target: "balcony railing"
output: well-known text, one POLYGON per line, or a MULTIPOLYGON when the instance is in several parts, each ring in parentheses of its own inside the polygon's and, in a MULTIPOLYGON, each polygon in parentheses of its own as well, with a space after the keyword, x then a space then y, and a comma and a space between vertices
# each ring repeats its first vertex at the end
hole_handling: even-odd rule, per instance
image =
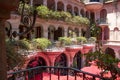
POLYGON ((6 80, 47 80, 47 79, 50 80, 54 80, 52 77, 54 75, 56 75, 57 79, 54 79, 56 80, 60 80, 61 76, 64 76, 65 78, 65 80, 70 80, 70 76, 74 77, 73 78, 72 80, 80 80, 80 79, 84 80, 88 80, 87 78, 89 78, 86 76, 91 76, 92 79, 89 80, 94 80, 98 79, 96 80, 109 80, 107 79, 106 79, 100 76, 93 74, 82 71, 74 68, 64 67, 52 67, 44 66, 40 66, 38 67, 27 69, 22 70, 10 73, 8 73, 8 75, 9 79, 6 80), (42 77, 46 76, 45 73, 47 73, 47 76, 49 78, 45 79, 42 77), (10 78, 11 76, 11 79, 10 78))
POLYGON ((99 18, 101 19, 97 20, 97 23, 100 27, 102 25, 106 25, 107 27, 108 23, 108 22, 106 18, 99 18))

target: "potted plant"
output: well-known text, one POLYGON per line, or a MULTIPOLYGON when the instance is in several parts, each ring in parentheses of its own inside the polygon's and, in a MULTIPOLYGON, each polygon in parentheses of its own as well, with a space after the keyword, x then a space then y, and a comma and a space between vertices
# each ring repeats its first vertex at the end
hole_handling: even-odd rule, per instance
POLYGON ((83 44, 87 42, 87 39, 85 37, 81 36, 82 37, 76 37, 78 44, 81 43, 79 44, 83 44))
POLYGON ((44 48, 46 48, 52 44, 51 41, 47 40, 49 39, 43 38, 35 38, 37 39, 33 39, 32 42, 33 46, 37 48, 38 49, 42 50, 42 51, 46 49, 44 48))
POLYGON ((59 37, 59 40, 61 44, 61 46, 70 45, 72 42, 70 37, 59 37))

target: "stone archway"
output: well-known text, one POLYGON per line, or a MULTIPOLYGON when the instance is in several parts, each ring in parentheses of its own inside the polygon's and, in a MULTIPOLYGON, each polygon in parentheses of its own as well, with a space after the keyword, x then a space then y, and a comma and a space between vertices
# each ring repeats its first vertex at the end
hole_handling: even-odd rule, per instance
POLYGON ((35 28, 35 32, 36 38, 40 38, 43 37, 43 27, 42 26, 38 26, 35 28))
POLYGON ((51 24, 48 28, 48 39, 52 41, 54 41, 54 37, 55 33, 54 35, 55 29, 56 28, 52 25, 51 24))
POLYGON ((115 53, 114 49, 113 49, 109 47, 105 49, 105 54, 109 54, 110 55, 114 58, 115 58, 115 53))
POLYGON ((72 32, 73 34, 73 29, 70 27, 68 27, 68 31, 67 34, 68 32, 68 37, 73 37, 72 32))
POLYGON ((78 8, 79 7, 74 7, 74 13, 77 17, 79 15, 78 8))
POLYGON ((63 35, 64 31, 63 33, 64 29, 62 27, 58 27, 58 29, 54 31, 54 40, 58 40, 58 38, 63 36, 64 34, 63 35))
POLYGON ((81 64, 82 60, 81 56, 81 52, 80 51, 76 53, 73 59, 73 67, 79 69, 81 69, 81 64))
POLYGON ((86 16, 83 14, 85 14, 84 9, 80 9, 82 10, 80 12, 82 17, 86 16))
POLYGON ((77 28, 75 28, 74 31, 77 37, 78 35, 79 37, 79 29, 77 28))
POLYGON ((63 53, 59 55, 55 60, 54 66, 67 67, 67 62, 68 64, 67 60, 67 56, 63 53))
POLYGON ((43 5, 43 1, 45 0, 34 0, 33 3, 33 5, 38 6, 39 6, 43 5))
POLYGON ((64 5, 62 1, 58 1, 57 6, 57 11, 64 11, 64 5))
MULTIPOLYGON (((63 53, 59 55, 56 59, 54 63, 54 66, 59 67, 67 67, 68 65, 67 66, 68 61, 67 60, 67 56, 63 53)), ((64 75, 66 74, 66 70, 64 69, 60 69, 59 73, 58 74, 58 69, 55 69, 55 73, 57 74, 64 75)))
POLYGON ((31 59, 27 65, 26 69, 27 68, 31 68, 39 66, 47 66, 47 64, 45 60, 43 59, 45 58, 39 57, 35 57, 31 59))
POLYGON ((47 0, 47 6, 49 9, 54 11, 55 9, 55 0, 47 0))
POLYGON ((67 11, 72 14, 72 7, 69 3, 67 6, 67 11))

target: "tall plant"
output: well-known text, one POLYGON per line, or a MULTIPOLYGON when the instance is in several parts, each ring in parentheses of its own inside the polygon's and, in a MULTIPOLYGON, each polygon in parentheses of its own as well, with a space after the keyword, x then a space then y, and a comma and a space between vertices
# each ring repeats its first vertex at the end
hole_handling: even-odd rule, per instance
POLYGON ((102 52, 98 51, 94 52, 92 52, 88 54, 86 54, 86 63, 90 62, 88 61, 93 61, 93 60, 97 62, 98 67, 103 70, 104 70, 103 74, 105 71, 110 71, 111 75, 110 80, 115 80, 117 77, 117 75, 120 75, 120 68, 118 67, 117 66, 117 65, 120 60, 116 58, 115 58, 109 54, 106 54, 102 52))

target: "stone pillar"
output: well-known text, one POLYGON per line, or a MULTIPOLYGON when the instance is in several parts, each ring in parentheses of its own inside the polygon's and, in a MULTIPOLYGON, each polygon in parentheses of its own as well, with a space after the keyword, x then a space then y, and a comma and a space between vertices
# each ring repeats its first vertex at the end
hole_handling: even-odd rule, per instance
POLYGON ((64 3, 64 10, 66 13, 67 9, 67 5, 68 4, 64 3))
POLYGON ((67 35, 68 31, 67 33, 68 29, 66 28, 64 28, 64 36, 67 37, 67 35))
POLYGON ((43 35, 45 38, 48 38, 48 27, 45 26, 44 28, 43 35))
POLYGON ((47 6, 47 0, 43 0, 43 5, 47 6))
POLYGON ((30 5, 33 6, 33 0, 30 0, 30 5))
POLYGON ((0 39, 1 37, 0 44, 0 76, 1 80, 7 80, 7 72, 6 74, 7 70, 7 61, 6 54, 5 41, 5 29, 4 25, 5 21, 3 18, 2 20, 0 15, 0 39))
POLYGON ((75 15, 74 10, 74 6, 72 6, 72 14, 75 15))
POLYGON ((55 11, 57 11, 57 1, 55 1, 55 11))
POLYGON ((81 31, 81 27, 79 30, 79 35, 80 37, 82 32, 81 31))

